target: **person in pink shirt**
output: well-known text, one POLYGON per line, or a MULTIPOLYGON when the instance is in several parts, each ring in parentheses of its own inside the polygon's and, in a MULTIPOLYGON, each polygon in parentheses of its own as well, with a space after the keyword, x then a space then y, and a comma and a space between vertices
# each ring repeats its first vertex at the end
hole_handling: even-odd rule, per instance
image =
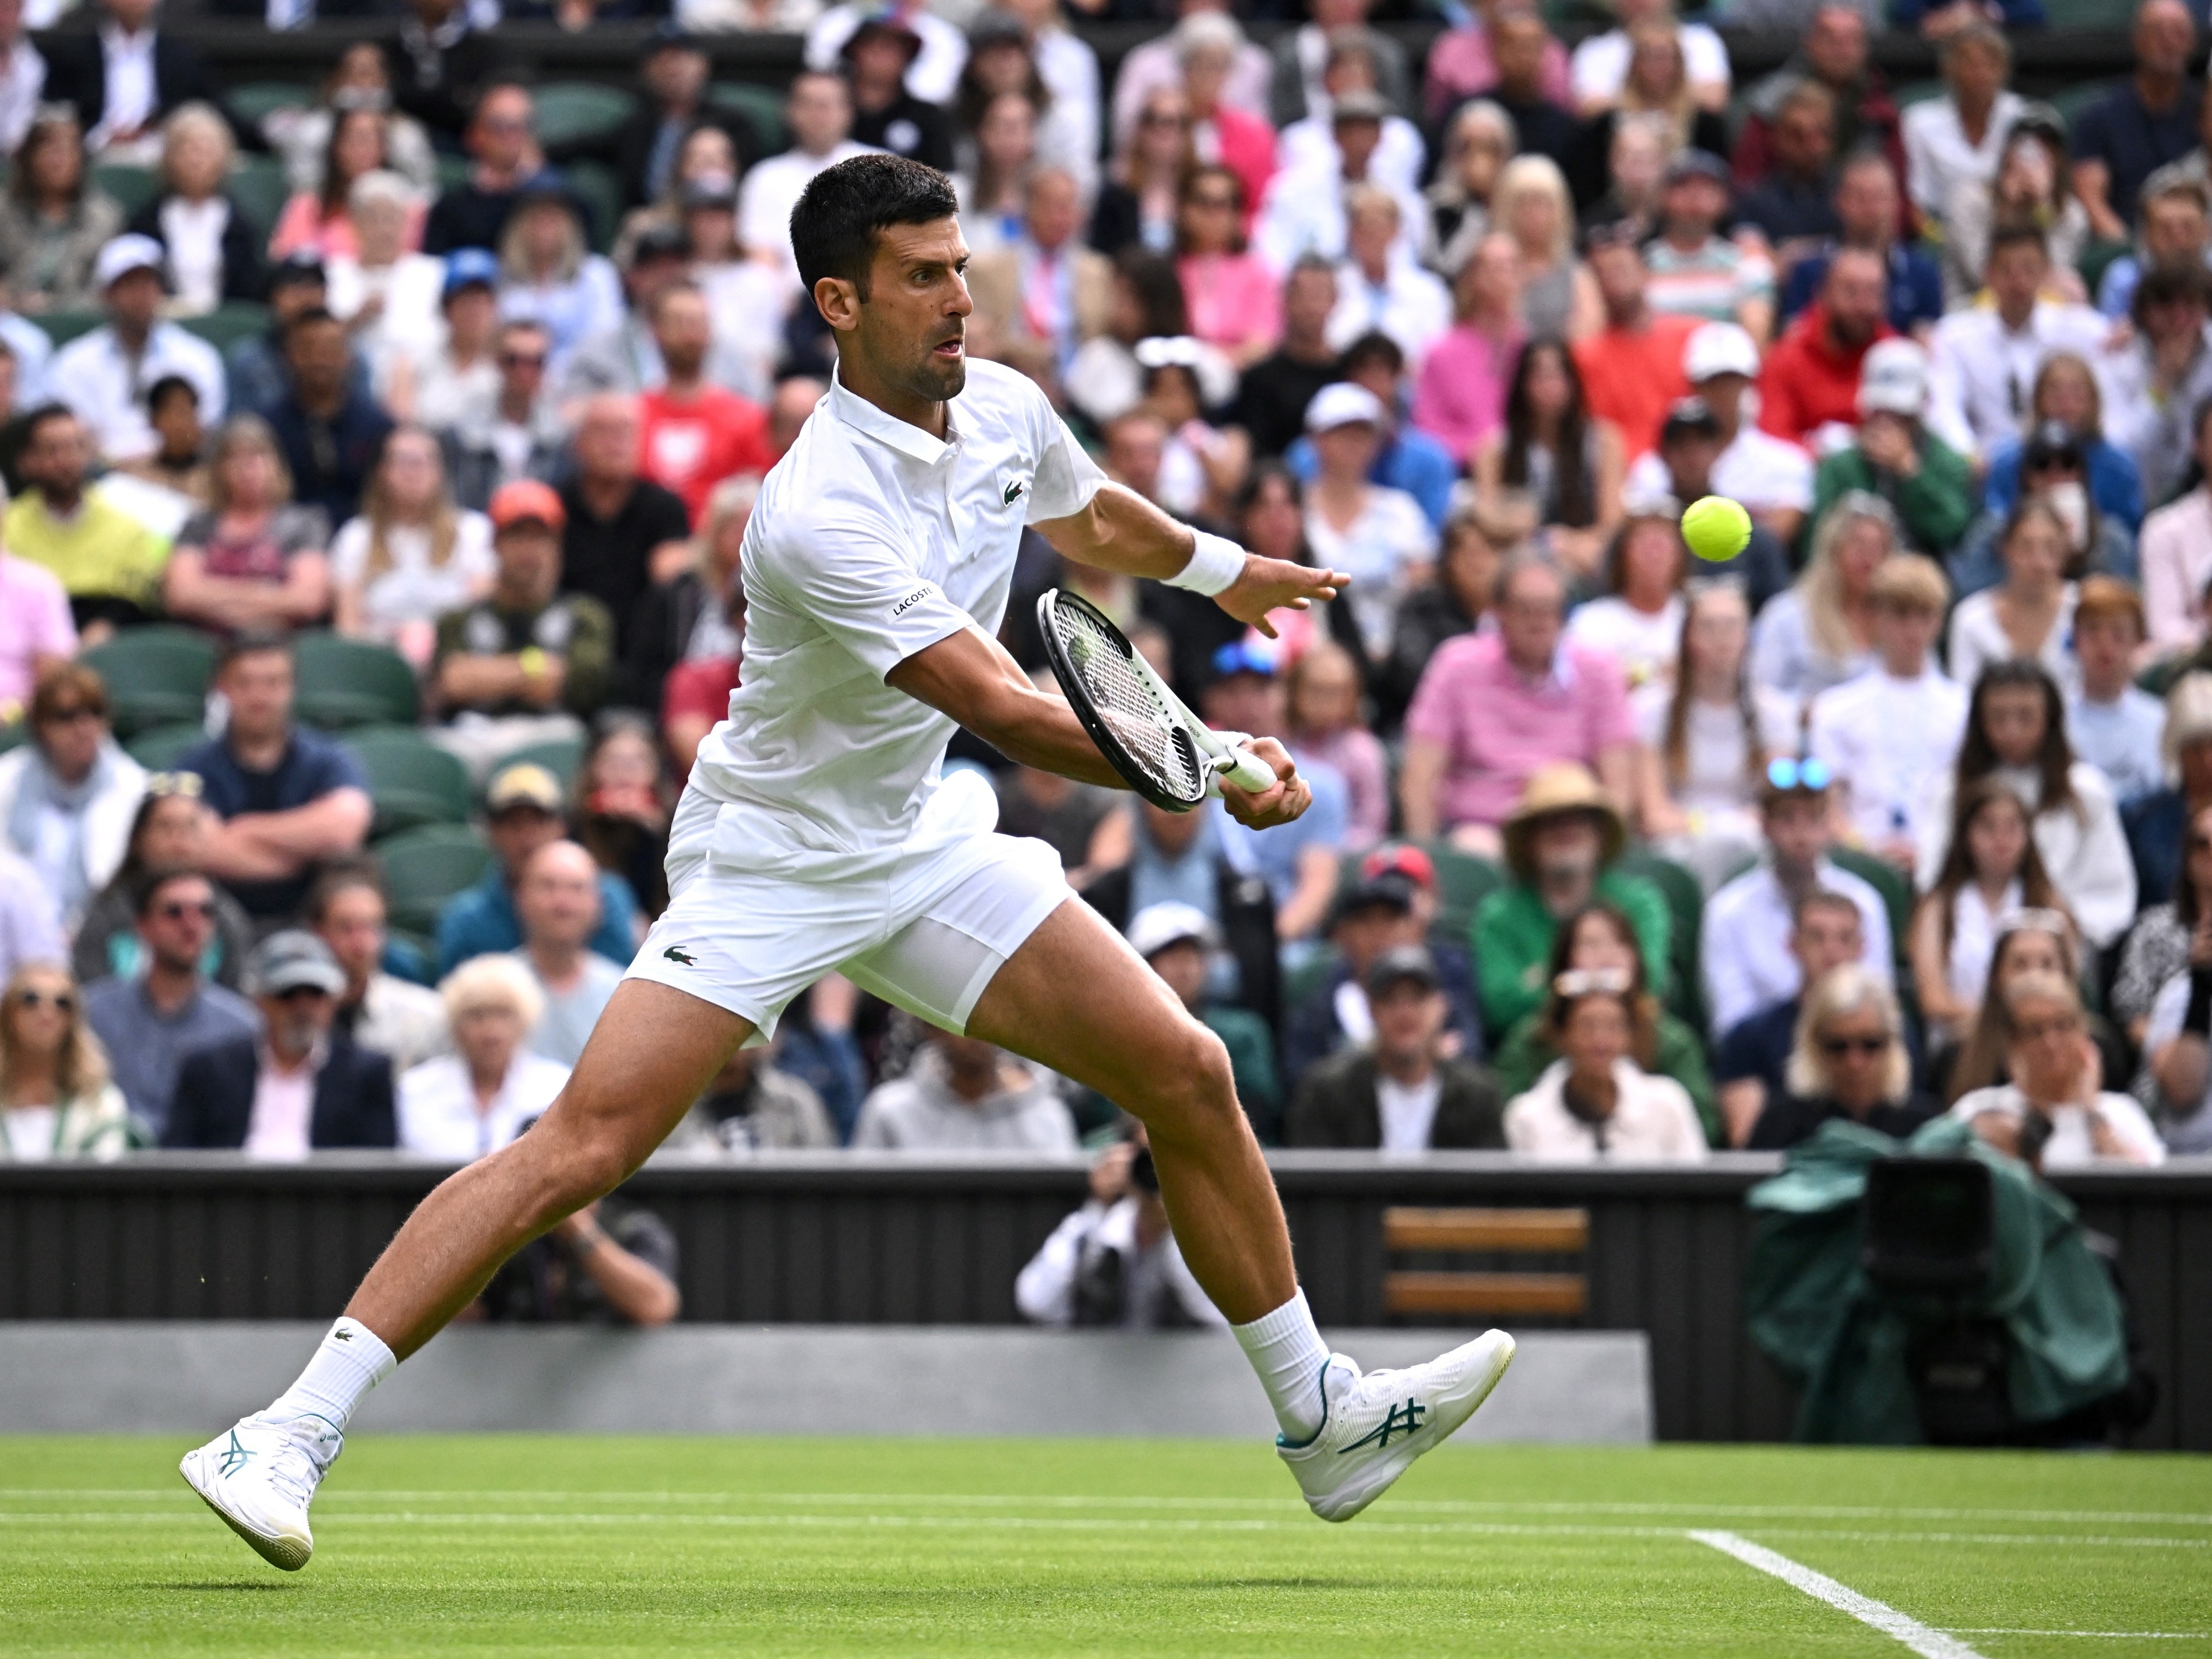
POLYGON ((1240 371, 1273 351, 1282 332, 1279 283, 1264 262, 1247 248, 1243 231, 1246 216, 1242 183, 1226 166, 1212 165, 1194 168, 1182 181, 1177 214, 1178 276, 1183 290, 1192 336, 1228 356, 1240 371))
POLYGON ((1405 752, 1400 782, 1402 828, 1407 839, 1422 840, 1446 831, 1462 849, 1494 858, 1502 851, 1501 830, 1534 771, 1548 764, 1572 761, 1591 769, 1615 803, 1628 799, 1636 733, 1624 673, 1609 654, 1562 640, 1568 583, 1559 568, 1537 556, 1523 555, 1509 562, 1498 582, 1496 631, 1455 636, 1437 649, 1422 676, 1405 722, 1405 752))
MULTIPOLYGON (((1490 92, 1498 79, 1491 49, 1487 24, 1498 0, 1476 0, 1473 19, 1438 38, 1430 49, 1424 87, 1424 107, 1429 123, 1435 125, 1459 102, 1490 92)), ((1554 38, 1545 45, 1540 70, 1540 89, 1545 99, 1565 108, 1571 104, 1570 59, 1565 47, 1554 38)))
MULTIPOLYGON (((312 251, 326 259, 356 257, 361 250, 349 210, 352 184, 366 173, 390 167, 389 116, 382 110, 362 107, 341 111, 334 117, 323 161, 323 180, 319 191, 297 192, 288 199, 270 236, 270 258, 280 261, 296 251, 312 251)), ((418 204, 409 210, 405 247, 410 251, 419 246, 424 211, 418 204)))
POLYGON ((1202 162, 1224 166, 1235 173, 1243 187, 1246 231, 1276 169, 1276 133, 1270 122, 1230 100, 1226 90, 1243 36, 1234 22, 1222 14, 1201 13, 1185 18, 1176 32, 1193 146, 1202 162))
POLYGON ((1459 314, 1454 326, 1432 346, 1421 370, 1412 412, 1412 425, 1437 439, 1462 465, 1471 467, 1477 447, 1501 426, 1505 397, 1516 359, 1525 337, 1521 324, 1522 260, 1517 243, 1503 231, 1485 234, 1456 273, 1453 294, 1459 314))
POLYGON ((67 593, 58 578, 44 567, 0 550, 0 726, 18 722, 41 671, 74 656, 79 642, 67 593))

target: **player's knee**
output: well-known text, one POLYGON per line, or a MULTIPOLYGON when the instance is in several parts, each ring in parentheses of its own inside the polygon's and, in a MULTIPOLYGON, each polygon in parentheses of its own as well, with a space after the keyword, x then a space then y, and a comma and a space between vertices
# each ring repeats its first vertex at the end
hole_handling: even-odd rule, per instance
POLYGON ((522 1139, 535 1154, 537 1206, 544 1222, 557 1220, 608 1192, 627 1176, 637 1161, 618 1124, 595 1120, 582 1113, 561 1111, 563 1099, 535 1124, 522 1139))
POLYGON ((1151 1112, 1144 1115, 1155 1133, 1183 1127, 1194 1131, 1237 1116, 1239 1109, 1227 1050, 1214 1032, 1191 1020, 1182 1027, 1172 1052, 1155 1056, 1146 1070, 1151 1112))

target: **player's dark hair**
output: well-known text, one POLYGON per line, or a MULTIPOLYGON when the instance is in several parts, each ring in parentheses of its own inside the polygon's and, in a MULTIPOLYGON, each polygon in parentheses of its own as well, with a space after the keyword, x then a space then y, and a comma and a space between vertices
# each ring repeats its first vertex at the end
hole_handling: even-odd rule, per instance
POLYGON ((869 298, 868 275, 878 234, 890 227, 924 224, 956 216, 958 204, 951 181, 936 169, 908 158, 885 153, 854 156, 823 170, 807 185, 793 212, 790 223, 793 250, 801 278, 809 294, 823 276, 852 281, 862 302, 869 298))

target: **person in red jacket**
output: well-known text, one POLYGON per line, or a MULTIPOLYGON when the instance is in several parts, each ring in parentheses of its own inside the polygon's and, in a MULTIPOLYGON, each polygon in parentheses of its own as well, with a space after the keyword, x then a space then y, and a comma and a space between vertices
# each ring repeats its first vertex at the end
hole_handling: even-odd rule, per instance
POLYGON ((640 472, 680 497, 696 526, 715 484, 738 473, 764 474, 774 463, 765 410, 726 389, 708 383, 702 372, 712 343, 712 325, 706 298, 698 286, 684 280, 661 289, 651 303, 650 321, 665 370, 665 384, 638 398, 641 423, 640 472))
POLYGON ((1765 431, 1820 451, 1820 429, 1832 424, 1855 428, 1858 420, 1857 394, 1863 357, 1871 344, 1894 335, 1887 320, 1887 270, 1881 254, 1863 248, 1843 247, 1832 256, 1820 298, 1807 308, 1768 354, 1759 380, 1759 425, 1765 431))
POLYGON ((1700 325, 1697 317, 1656 313, 1646 298, 1647 269, 1632 223, 1594 228, 1586 238, 1586 257, 1604 303, 1606 326, 1571 347, 1590 413, 1613 423, 1621 434, 1625 455, 1630 461, 1655 448, 1668 409, 1690 389, 1682 365, 1686 341, 1700 325))

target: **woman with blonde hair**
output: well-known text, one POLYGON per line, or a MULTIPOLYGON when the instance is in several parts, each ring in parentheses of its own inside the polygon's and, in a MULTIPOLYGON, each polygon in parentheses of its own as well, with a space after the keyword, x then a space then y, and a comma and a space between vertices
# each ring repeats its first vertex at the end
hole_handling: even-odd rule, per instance
POLYGON ((516 955, 489 954, 464 962, 439 986, 455 1050, 408 1069, 398 1081, 398 1112, 401 1149, 419 1156, 466 1163, 507 1145, 549 1108, 568 1080, 570 1068, 527 1048, 526 1038, 544 1012, 544 996, 532 972, 516 955))
POLYGON ((1872 586, 1875 573, 1899 546, 1899 527, 1895 513, 1883 498, 1865 491, 1850 490, 1838 497, 1814 531, 1811 556, 1795 585, 1770 601, 1759 615, 1753 631, 1752 671, 1756 682, 1808 705, 1820 693, 1840 684, 1875 665, 1872 586))
POLYGON ((1882 977, 1856 963, 1832 969, 1804 992, 1793 1048, 1784 1071, 1789 1093, 1767 1103, 1751 1130, 1747 1150, 1784 1150, 1810 1138, 1830 1118, 1851 1122, 1903 1139, 1935 1115, 1935 1107, 1913 1091, 1911 1062, 1898 1000, 1882 977))
POLYGON ((496 573, 490 523, 483 514, 455 505, 438 441, 422 427, 407 425, 391 432, 362 498, 362 512, 340 530, 331 551, 337 585, 337 630, 343 635, 391 643, 419 668, 428 661, 439 617, 471 603, 489 591, 496 573))
POLYGON ((1492 222, 1514 238, 1522 258, 1522 323, 1529 337, 1561 337, 1571 342, 1595 331, 1602 325, 1603 304, 1593 276, 1573 253, 1577 224, 1566 180, 1557 164, 1544 155, 1523 155, 1505 164, 1492 196, 1492 222))
POLYGON ((257 415, 234 416, 217 433, 209 459, 210 507, 184 523, 163 574, 163 598, 171 617, 227 630, 295 628, 320 623, 330 612, 332 592, 330 565, 325 555, 331 529, 321 508, 292 502, 292 477, 270 426, 257 415))
POLYGON ((211 105, 197 100, 177 106, 162 122, 161 190, 131 216, 129 228, 162 243, 173 314, 203 314, 226 302, 258 302, 265 295, 266 271, 258 245, 260 234, 223 186, 236 152, 230 127, 211 105))
POLYGON ((16 968, 0 993, 0 1161, 40 1162, 70 1159, 112 1160, 137 1144, 122 1093, 112 1080, 106 1054, 83 1016, 76 983, 65 967, 32 962, 16 968))
POLYGON ((528 319, 544 325, 551 341, 552 368, 556 374, 568 355, 585 340, 618 324, 626 313, 620 279, 610 260, 589 250, 578 204, 561 188, 537 187, 524 192, 510 212, 497 247, 501 273, 498 295, 501 320, 528 319))
POLYGON ((1663 135, 1663 164, 1687 148, 1723 156, 1729 150, 1727 126, 1719 113, 1701 106, 1692 94, 1686 74, 1679 25, 1664 14, 1638 21, 1626 30, 1631 46, 1627 75, 1616 103, 1590 121, 1583 131, 1573 160, 1579 198, 1589 204, 1603 196, 1611 181, 1607 167, 1615 133, 1638 117, 1658 125, 1663 135))

